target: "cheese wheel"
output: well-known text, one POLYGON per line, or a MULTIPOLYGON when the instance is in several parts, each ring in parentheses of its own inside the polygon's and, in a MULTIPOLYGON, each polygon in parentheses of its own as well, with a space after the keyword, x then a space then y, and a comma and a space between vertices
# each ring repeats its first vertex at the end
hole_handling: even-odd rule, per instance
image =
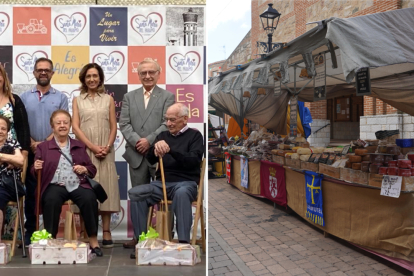
POLYGON ((299 154, 297 153, 292 153, 291 158, 291 159, 298 160, 299 158, 299 154))
POLYGON ((355 149, 355 154, 361 156, 363 156, 367 154, 368 152, 368 150, 364 149, 355 149))
POLYGON ((292 150, 297 150, 303 147, 298 147, 300 146, 296 147, 293 147, 292 150))
POLYGON ((299 148, 298 150, 297 148, 297 153, 300 155, 311 155, 312 153, 312 151, 308 148, 299 148))
POLYGON ((354 163, 361 163, 362 159, 362 157, 357 155, 350 155, 349 158, 349 162, 354 163))
POLYGON ((346 161, 345 166, 345 168, 351 168, 352 167, 352 163, 348 161, 346 161))
POLYGON ((365 155, 363 156, 362 157, 362 161, 370 161, 370 155, 365 155))
POLYGON ((279 150, 275 149, 271 150, 272 155, 273 154, 276 154, 277 155, 279 150))
POLYGON ((352 163, 352 169, 357 170, 361 170, 361 163, 352 163))
POLYGON ((309 160, 310 156, 311 155, 300 155, 300 160, 306 162, 309 160))

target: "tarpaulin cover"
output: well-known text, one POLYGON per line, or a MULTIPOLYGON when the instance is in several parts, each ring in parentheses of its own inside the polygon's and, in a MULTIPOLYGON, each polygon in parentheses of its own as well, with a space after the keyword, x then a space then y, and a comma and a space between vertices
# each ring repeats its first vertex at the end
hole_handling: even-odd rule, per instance
MULTIPOLYGON (((209 104, 215 108, 235 118, 239 125, 243 125, 243 117, 248 119, 278 133, 286 133, 286 109, 290 95, 283 89, 280 97, 274 97, 272 92, 274 83, 272 70, 281 70, 283 82, 293 91, 294 83, 294 78, 291 67, 286 73, 287 64, 302 60, 307 61, 300 64, 307 67, 309 73, 314 67, 306 58, 327 50, 327 45, 330 41, 340 48, 335 51, 340 57, 340 63, 343 73, 327 65, 327 98, 337 97, 354 94, 356 90, 354 84, 349 84, 353 79, 356 71, 360 68, 371 67, 372 96, 378 98, 400 110, 414 116, 414 8, 407 8, 397 10, 344 19, 333 17, 325 20, 327 27, 316 33, 317 26, 286 44, 288 46, 268 54, 265 59, 257 59, 244 66, 239 70, 231 70, 209 82, 209 104), (258 94, 259 87, 265 89, 266 95, 258 94), (250 92, 250 98, 243 96, 245 91, 250 92)), ((313 102, 313 80, 299 95, 299 101, 313 102)), ((302 82, 297 88, 296 93, 305 81, 296 78, 297 82, 302 82)))
POLYGON ((351 82, 357 70, 364 67, 378 67, 395 64, 414 62, 414 8, 406 8, 397 10, 344 19, 340 18, 331 18, 327 26, 326 38, 330 40, 340 48, 342 59, 342 66, 347 82, 351 82))

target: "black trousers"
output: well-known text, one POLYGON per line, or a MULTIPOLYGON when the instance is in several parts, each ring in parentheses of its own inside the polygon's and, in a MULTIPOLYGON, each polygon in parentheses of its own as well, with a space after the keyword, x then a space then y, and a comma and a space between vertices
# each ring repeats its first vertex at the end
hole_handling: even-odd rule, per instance
POLYGON ((95 193, 92 189, 86 189, 80 186, 75 190, 69 193, 65 187, 53 184, 50 184, 44 192, 41 200, 42 202, 44 227, 55 239, 58 232, 58 229, 61 211, 63 203, 69 199, 73 201, 79 208, 85 224, 86 231, 89 237, 97 235, 98 229, 98 205, 95 193))

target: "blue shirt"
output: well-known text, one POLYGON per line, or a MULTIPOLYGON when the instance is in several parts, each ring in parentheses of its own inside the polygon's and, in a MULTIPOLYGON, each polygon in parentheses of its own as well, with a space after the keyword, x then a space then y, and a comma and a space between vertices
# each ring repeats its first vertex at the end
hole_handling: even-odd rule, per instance
POLYGON ((21 99, 25 106, 27 112, 30 129, 30 136, 36 141, 44 141, 52 132, 50 124, 50 119, 51 115, 55 110, 62 109, 68 111, 68 99, 66 95, 59 91, 51 87, 49 91, 40 96, 41 94, 35 86, 31 91, 27 91, 20 95, 21 99))

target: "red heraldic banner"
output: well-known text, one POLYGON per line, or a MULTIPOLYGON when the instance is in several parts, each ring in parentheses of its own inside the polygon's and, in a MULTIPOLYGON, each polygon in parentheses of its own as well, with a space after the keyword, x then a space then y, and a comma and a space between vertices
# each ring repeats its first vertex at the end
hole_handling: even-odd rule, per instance
POLYGON ((287 206, 287 199, 285 179, 285 171, 282 165, 266 161, 261 161, 260 171, 261 177, 261 195, 271 200, 279 205, 283 206, 287 206))
POLYGON ((228 185, 230 183, 231 173, 231 154, 227 152, 225 152, 226 166, 226 173, 227 181, 228 185))

